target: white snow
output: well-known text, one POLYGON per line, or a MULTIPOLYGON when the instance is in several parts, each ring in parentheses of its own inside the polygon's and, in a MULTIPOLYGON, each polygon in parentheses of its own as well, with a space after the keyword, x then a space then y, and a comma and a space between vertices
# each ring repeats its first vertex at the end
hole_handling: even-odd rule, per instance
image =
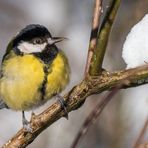
POLYGON ((148 63, 148 14, 146 14, 143 19, 139 22, 132 28, 130 32, 127 36, 125 42, 123 46, 122 56, 124 60, 127 65, 127 69, 131 68, 135 68, 135 67, 143 65, 147 63, 148 63))

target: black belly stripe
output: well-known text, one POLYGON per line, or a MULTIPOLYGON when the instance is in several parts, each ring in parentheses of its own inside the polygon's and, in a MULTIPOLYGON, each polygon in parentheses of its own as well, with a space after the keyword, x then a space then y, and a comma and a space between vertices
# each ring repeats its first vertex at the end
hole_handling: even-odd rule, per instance
POLYGON ((49 66, 45 65, 44 69, 43 67, 44 73, 44 79, 42 83, 41 88, 40 90, 42 95, 41 100, 44 100, 45 95, 46 91, 47 78, 48 74, 48 70, 49 66))
POLYGON ((41 100, 44 100, 45 98, 47 79, 49 71, 48 72, 49 68, 51 68, 52 63, 56 57, 58 53, 59 50, 58 49, 55 45, 48 45, 44 51, 40 53, 33 53, 35 57, 36 57, 44 63, 44 69, 43 67, 44 75, 44 79, 40 88, 41 94, 42 95, 41 100))

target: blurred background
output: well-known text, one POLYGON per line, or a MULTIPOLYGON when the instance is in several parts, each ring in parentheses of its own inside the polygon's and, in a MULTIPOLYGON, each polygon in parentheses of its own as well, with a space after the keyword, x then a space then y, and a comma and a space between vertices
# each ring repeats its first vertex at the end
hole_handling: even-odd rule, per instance
MULTIPOLYGON (((80 81, 83 77, 90 34, 94 0, 15 0, 0 0, 0 59, 2 58, 9 40, 19 31, 28 24, 36 23, 44 25, 47 27, 53 36, 64 36, 70 39, 67 41, 57 45, 64 50, 69 58, 71 69, 71 81, 65 92, 69 90, 80 81)), ((88 132, 78 146, 80 148, 125 148, 129 148, 133 146, 147 118, 148 112, 148 85, 132 88, 126 90, 121 90, 107 106, 96 123, 92 125, 88 132)), ((137 23, 148 11, 148 1, 144 0, 123 0, 117 16, 112 32, 105 57, 104 64, 104 68, 113 71, 125 69, 126 66, 122 58, 122 46, 128 33, 133 25, 137 23)), ((28 148, 69 148, 73 141, 87 115, 88 115, 103 94, 91 96, 81 108, 69 114, 69 121, 63 118, 59 120, 39 135, 37 139, 33 143, 28 146, 28 148)), ((0 147, 17 132, 22 127, 21 114, 20 112, 16 112, 9 110, 0 110, 0 147)), ((48 107, 51 102, 49 102, 35 111, 36 114, 48 107)), ((108 2, 108 0, 104 0, 104 13, 108 2)), ((30 111, 27 115, 28 119, 30 118, 30 111)), ((148 134, 145 138, 148 138, 148 134)))

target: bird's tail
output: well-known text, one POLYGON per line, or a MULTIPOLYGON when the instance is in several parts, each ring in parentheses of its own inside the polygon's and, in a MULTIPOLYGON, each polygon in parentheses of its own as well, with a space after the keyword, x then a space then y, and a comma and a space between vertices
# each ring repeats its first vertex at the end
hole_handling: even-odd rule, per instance
POLYGON ((0 109, 7 108, 8 110, 8 107, 3 100, 0 99, 0 109))

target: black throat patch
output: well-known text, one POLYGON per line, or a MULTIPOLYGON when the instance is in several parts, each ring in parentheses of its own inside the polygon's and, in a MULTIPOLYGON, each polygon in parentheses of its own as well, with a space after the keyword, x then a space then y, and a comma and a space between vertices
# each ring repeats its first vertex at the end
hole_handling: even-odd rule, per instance
POLYGON ((52 63, 52 62, 56 57, 58 53, 58 48, 54 45, 47 45, 47 48, 46 46, 47 50, 46 48, 45 50, 40 53, 33 53, 33 55, 40 59, 42 61, 46 64, 48 64, 48 65, 52 63))

